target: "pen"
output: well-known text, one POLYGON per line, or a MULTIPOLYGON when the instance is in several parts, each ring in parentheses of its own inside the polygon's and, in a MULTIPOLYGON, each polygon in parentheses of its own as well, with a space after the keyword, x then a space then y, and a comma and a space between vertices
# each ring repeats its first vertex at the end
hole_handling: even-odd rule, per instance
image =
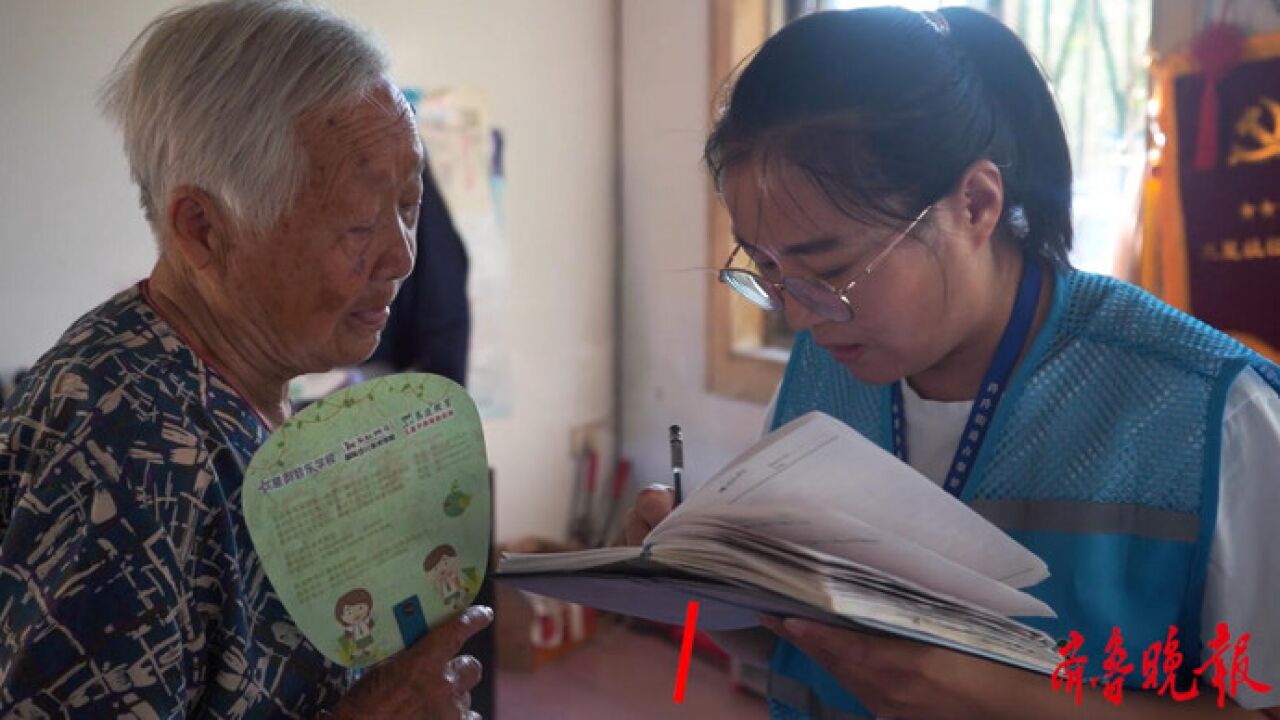
POLYGON ((677 507, 681 502, 683 497, 682 486, 683 462, 683 445, 682 432, 679 425, 672 425, 669 431, 670 453, 675 495, 674 503, 677 507))

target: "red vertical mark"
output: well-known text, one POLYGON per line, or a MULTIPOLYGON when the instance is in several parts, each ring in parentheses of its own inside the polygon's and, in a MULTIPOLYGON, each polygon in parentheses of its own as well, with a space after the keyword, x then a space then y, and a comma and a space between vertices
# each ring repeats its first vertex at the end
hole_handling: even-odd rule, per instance
POLYGON ((682 703, 684 699, 689 665, 696 632, 696 628, 698 609, 698 602, 690 600, 687 607, 686 619, 682 641, 682 645, 673 698, 675 703, 682 703))

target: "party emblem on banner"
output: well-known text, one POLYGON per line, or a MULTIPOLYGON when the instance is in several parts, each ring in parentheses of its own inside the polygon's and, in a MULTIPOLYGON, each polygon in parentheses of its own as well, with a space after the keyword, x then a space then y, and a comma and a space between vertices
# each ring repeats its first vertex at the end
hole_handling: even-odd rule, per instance
POLYGON ((350 667, 368 666, 406 647, 441 621, 463 609, 474 599, 486 570, 489 553, 491 502, 485 446, 477 409, 461 386, 434 375, 410 374, 385 377, 343 390, 309 407, 282 425, 253 457, 242 490, 245 519, 256 550, 279 598, 307 639, 331 660, 350 667))
POLYGON ((1207 30, 1195 46, 1205 51, 1192 57, 1172 56, 1152 67, 1157 84, 1158 127, 1168 134, 1158 133, 1156 147, 1163 147, 1148 179, 1143 282, 1168 302, 1229 333, 1269 358, 1280 361, 1280 316, 1274 310, 1280 302, 1280 283, 1275 282, 1280 264, 1280 34, 1240 38, 1238 31, 1207 30))
POLYGON ((1244 143, 1233 144, 1227 163, 1229 167, 1242 163, 1258 163, 1275 158, 1280 158, 1280 103, 1268 97, 1262 97, 1258 104, 1247 108, 1235 127, 1236 134, 1244 143), (1266 127, 1269 119, 1270 128, 1266 127))

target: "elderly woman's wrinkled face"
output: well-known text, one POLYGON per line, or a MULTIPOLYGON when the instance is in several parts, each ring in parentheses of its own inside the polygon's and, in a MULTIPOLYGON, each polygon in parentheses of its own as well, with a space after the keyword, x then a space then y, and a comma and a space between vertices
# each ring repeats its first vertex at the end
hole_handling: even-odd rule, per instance
POLYGON ((415 231, 422 191, 421 173, 423 153, 410 110, 399 92, 386 84, 366 100, 306 118, 299 126, 298 135, 308 159, 308 176, 294 204, 264 237, 236 245, 226 278, 231 304, 261 317, 252 322, 261 336, 252 339, 273 363, 299 374, 353 365, 367 358, 375 349, 400 283, 412 270, 416 246, 415 231))

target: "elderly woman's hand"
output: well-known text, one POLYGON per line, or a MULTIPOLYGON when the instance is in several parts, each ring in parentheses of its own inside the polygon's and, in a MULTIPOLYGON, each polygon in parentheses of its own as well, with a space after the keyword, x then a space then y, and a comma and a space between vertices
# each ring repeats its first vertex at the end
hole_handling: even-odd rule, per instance
POLYGON ((480 680, 482 672, 481 663, 472 656, 456 656, 464 642, 473 635, 489 626, 493 618, 493 610, 482 606, 473 606, 458 617, 434 630, 396 657, 370 670, 331 711, 330 717, 339 720, 383 718, 434 720, 472 720, 480 716, 470 710, 470 691, 480 680))

